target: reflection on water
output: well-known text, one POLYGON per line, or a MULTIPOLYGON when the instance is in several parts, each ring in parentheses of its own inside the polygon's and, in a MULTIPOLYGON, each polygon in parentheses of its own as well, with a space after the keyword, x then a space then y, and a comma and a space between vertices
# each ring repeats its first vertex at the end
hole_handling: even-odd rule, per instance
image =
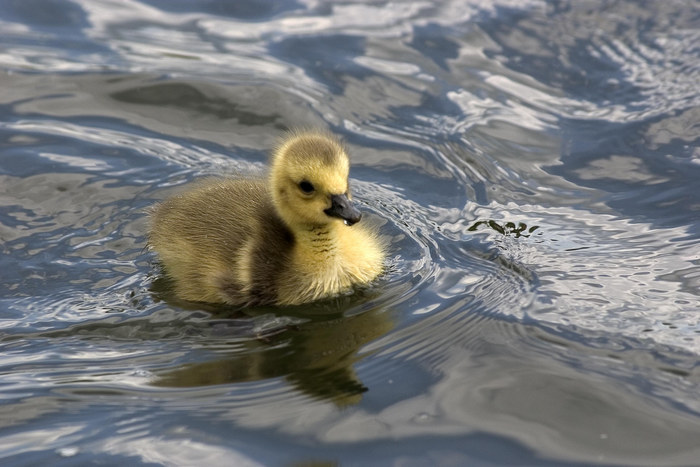
POLYGON ((313 397, 331 400, 341 406, 357 403, 367 389, 358 378, 353 366, 360 358, 356 355, 364 345, 389 331, 393 327, 386 311, 374 309, 348 317, 340 315, 330 319, 314 320, 286 326, 284 330, 277 329, 273 334, 261 335, 256 339, 246 341, 229 356, 211 361, 192 363, 160 375, 154 385, 168 387, 194 387, 260 380, 269 378, 284 377, 297 389, 313 397))
POLYGON ((0 373, 0 455, 6 463, 281 465, 310 462, 366 465, 527 464, 694 465, 700 457, 699 353, 700 219, 698 215, 700 34, 693 2, 454 1, 428 2, 198 2, 57 0, 37 6, 36 2, 0 2, 0 373), (147 209, 191 180, 214 174, 260 173, 270 149, 286 127, 324 127, 345 138, 353 161, 353 194, 368 218, 379 224, 390 248, 387 273, 371 287, 348 296, 301 307, 233 310, 173 300, 146 245, 147 209))

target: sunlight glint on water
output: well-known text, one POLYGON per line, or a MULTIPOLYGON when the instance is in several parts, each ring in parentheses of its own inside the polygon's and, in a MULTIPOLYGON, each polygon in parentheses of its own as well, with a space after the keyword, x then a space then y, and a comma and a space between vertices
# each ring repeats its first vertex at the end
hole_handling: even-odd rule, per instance
POLYGON ((33 1, 0 4, 0 355, 0 457, 9 465, 68 463, 72 464, 247 465, 528 464, 693 465, 700 457, 698 388, 700 257, 698 200, 700 36, 694 2, 405 1, 384 3, 130 0, 121 2, 55 0, 37 8, 33 1), (372 287, 309 306, 239 310, 176 301, 146 245, 149 207, 201 176, 259 174, 273 145, 291 127, 324 127, 345 139, 352 159, 352 191, 366 221, 378 225, 390 248, 386 275, 372 287))

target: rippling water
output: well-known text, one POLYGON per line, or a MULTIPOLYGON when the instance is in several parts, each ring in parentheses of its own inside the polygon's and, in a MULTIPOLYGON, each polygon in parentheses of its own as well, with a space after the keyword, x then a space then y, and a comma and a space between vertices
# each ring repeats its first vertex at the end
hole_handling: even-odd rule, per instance
POLYGON ((8 465, 104 464, 213 465, 399 465, 588 464, 691 465, 700 460, 700 46, 700 3, 693 1, 442 1, 354 2, 25 0, 0 3, 0 433, 0 454, 8 465), (158 274, 154 256, 145 249, 148 207, 200 176, 260 172, 272 145, 287 127, 325 127, 345 138, 353 159, 353 189, 370 221, 379 224, 391 247, 389 270, 374 288, 304 307, 231 310, 176 302, 158 274))

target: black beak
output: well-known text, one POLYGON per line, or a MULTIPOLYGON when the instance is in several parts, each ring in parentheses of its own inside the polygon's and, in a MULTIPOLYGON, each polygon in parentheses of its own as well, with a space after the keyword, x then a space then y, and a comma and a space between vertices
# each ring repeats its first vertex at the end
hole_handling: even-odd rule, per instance
POLYGON ((355 208, 352 203, 344 193, 340 195, 331 195, 331 207, 323 211, 329 216, 344 219, 347 225, 352 225, 360 221, 362 215, 360 211, 355 208))

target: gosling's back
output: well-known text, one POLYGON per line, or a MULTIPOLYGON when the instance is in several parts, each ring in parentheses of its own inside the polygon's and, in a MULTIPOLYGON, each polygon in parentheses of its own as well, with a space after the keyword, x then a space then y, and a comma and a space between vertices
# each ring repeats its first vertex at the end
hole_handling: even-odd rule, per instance
POLYGON ((184 300, 243 305, 274 303, 276 299, 277 278, 287 262, 294 238, 274 210, 264 180, 238 180, 222 179, 207 181, 187 192, 169 199, 156 207, 152 216, 152 227, 149 239, 150 246, 157 251, 166 273, 175 282, 175 293, 184 300), (242 261, 254 261, 258 266, 255 276, 255 284, 247 284, 240 281, 238 271, 242 261), (243 258, 243 249, 254 237, 268 247, 270 254, 263 257, 256 248, 249 252, 256 258, 243 258))

